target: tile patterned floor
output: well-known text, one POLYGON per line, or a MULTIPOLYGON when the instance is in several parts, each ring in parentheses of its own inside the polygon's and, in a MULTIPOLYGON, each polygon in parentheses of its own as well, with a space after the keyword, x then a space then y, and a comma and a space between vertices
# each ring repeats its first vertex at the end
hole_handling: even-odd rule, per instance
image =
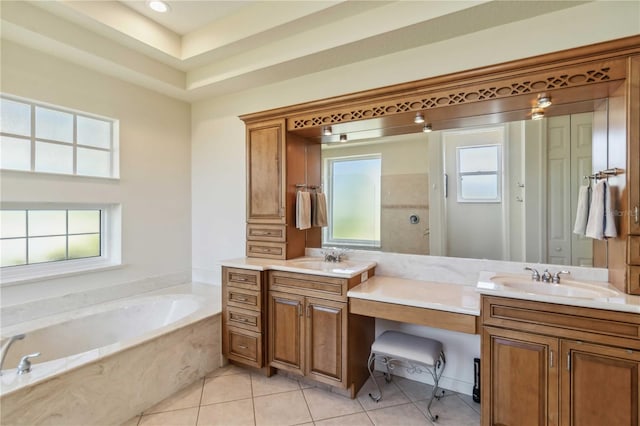
MULTIPOLYGON (((228 365, 201 379, 127 422, 122 426, 236 426, 264 426, 313 425, 324 426, 375 425, 388 426, 433 425, 426 415, 426 396, 431 389, 429 385, 397 377, 389 384, 382 379, 384 398, 377 404, 368 397, 373 385, 369 380, 354 400, 332 392, 323 387, 318 387, 281 375, 275 375, 270 378, 236 366, 228 365)), ((473 402, 470 396, 447 392, 448 396, 432 404, 432 412, 440 416, 435 424, 441 426, 476 426, 480 424, 480 405, 473 402)))

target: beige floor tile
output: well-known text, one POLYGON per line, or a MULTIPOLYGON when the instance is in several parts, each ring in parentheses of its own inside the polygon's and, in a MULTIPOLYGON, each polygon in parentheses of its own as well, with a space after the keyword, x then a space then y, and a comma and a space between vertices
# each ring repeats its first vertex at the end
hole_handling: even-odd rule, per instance
POLYGON ((314 421, 324 419, 356 413, 363 412, 363 408, 358 400, 348 398, 316 388, 311 388, 303 391, 310 412, 314 421))
POLYGON ((274 394, 254 398, 255 421, 257 426, 279 426, 296 425, 313 421, 301 390, 274 394))
POLYGON ((198 418, 197 426, 255 426, 254 417, 253 400, 250 398, 241 400, 234 401, 201 406, 198 418))
POLYGON ((478 413, 481 413, 481 407, 480 403, 474 402, 472 396, 470 395, 462 394, 458 394, 459 397, 468 405, 472 408, 478 413))
POLYGON ((198 407, 190 408, 166 412, 146 415, 143 415, 139 423, 139 426, 195 426, 198 415, 198 407))
POLYGON ((388 383, 382 378, 378 379, 378 383, 382 389, 383 397, 379 402, 375 402, 369 395, 370 392, 377 396, 377 389, 371 379, 366 382, 359 392, 357 397, 365 410, 371 410, 383 408, 396 405, 405 404, 411 402, 398 387, 394 382, 388 383))
MULTIPOLYGON (((404 378, 394 376, 393 379, 394 382, 412 402, 415 401, 427 399, 430 397, 433 390, 433 386, 428 384, 404 378)), ((442 393, 440 390, 438 394, 442 393)))
POLYGON ((432 424, 418 408, 412 403, 384 408, 367 412, 368 415, 376 426, 432 426, 432 424))
POLYGON ((130 419, 126 422, 123 423, 119 426, 137 426, 140 419, 140 415, 139 415, 130 419))
POLYGON ((232 364, 227 364, 227 365, 219 368, 208 374, 205 378, 236 374, 248 374, 249 370, 237 366, 232 364))
POLYGON ((315 423, 316 426, 369 426, 373 425, 366 413, 362 412, 358 413, 317 421, 315 423))
POLYGON ((207 405, 215 403, 224 402, 242 399, 251 398, 252 396, 250 374, 233 374, 207 378, 204 385, 201 405, 207 405))
MULTIPOLYGON (((480 425, 480 414, 470 407, 455 394, 453 395, 444 397, 439 400, 434 400, 431 409, 433 415, 438 415, 437 426, 476 426, 480 425)), ((426 415, 427 401, 419 401, 414 404, 426 415)))
POLYGON ((293 379, 277 374, 270 377, 267 377, 258 373, 252 373, 251 378, 253 394, 254 397, 267 395, 276 393, 292 391, 301 389, 297 380, 293 379))
POLYGON ((145 410, 144 414, 156 413, 170 411, 187 408, 198 407, 200 403, 204 380, 199 378, 197 381, 150 408, 145 410))

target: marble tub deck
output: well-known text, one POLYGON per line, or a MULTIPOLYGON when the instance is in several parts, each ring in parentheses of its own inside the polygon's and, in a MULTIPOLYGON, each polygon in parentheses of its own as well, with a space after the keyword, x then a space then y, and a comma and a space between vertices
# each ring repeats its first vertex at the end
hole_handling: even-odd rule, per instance
POLYGON ((185 426, 228 425, 266 426, 309 425, 337 426, 360 425, 397 426, 413 425, 438 426, 476 426, 480 424, 480 404, 473 402, 470 396, 448 391, 446 397, 433 403, 432 411, 440 417, 434 425, 426 416, 426 398, 432 386, 395 376, 390 384, 382 380, 384 396, 379 403, 374 403, 368 395, 373 389, 370 378, 354 400, 334 393, 327 387, 277 374, 269 378, 253 371, 232 365, 227 365, 198 380, 165 400, 126 422, 123 426, 181 425, 185 426))
MULTIPOLYGON (((27 425, 44 424, 67 425, 101 425, 118 424, 215 370, 221 365, 221 316, 219 304, 219 290, 210 286, 186 284, 181 286, 167 288, 157 292, 145 293, 143 296, 179 292, 208 294, 214 298, 206 298, 211 303, 183 322, 176 322, 176 326, 147 340, 140 340, 120 351, 115 351, 81 366, 70 368, 61 374, 41 379, 2 396, 0 400, 1 415, 0 423, 4 425, 27 425)), ((47 318, 36 321, 47 322, 47 318)))

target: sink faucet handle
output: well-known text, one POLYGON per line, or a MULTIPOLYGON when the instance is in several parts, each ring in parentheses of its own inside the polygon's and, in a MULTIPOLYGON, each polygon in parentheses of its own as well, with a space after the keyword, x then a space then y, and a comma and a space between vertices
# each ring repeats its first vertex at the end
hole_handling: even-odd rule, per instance
POLYGON ((527 270, 532 272, 531 277, 532 280, 536 281, 540 281, 540 276, 539 272, 535 269, 531 267, 525 267, 524 270, 527 270))
POLYGON ((560 275, 563 274, 570 274, 570 272, 568 271, 558 271, 553 275, 552 282, 558 284, 560 283, 560 279, 561 279, 560 275))
POLYGON ((28 373, 31 371, 31 363, 30 358, 37 357, 41 355, 41 352, 36 352, 38 353, 34 353, 26 355, 21 358, 17 368, 17 374, 20 375, 28 373))

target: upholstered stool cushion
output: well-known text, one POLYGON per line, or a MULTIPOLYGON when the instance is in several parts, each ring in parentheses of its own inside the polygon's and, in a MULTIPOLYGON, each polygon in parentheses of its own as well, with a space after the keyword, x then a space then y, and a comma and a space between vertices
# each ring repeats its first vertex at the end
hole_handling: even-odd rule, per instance
POLYGON ((433 339, 406 334, 401 332, 393 331, 384 331, 372 344, 371 351, 378 356, 386 356, 403 359, 428 365, 435 365, 440 357, 442 349, 442 343, 433 339))

